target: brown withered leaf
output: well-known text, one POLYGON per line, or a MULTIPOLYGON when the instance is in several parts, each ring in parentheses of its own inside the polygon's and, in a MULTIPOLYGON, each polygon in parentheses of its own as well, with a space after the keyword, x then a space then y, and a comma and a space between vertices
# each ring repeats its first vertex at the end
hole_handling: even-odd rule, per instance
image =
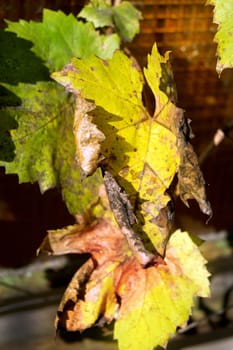
POLYGON ((178 170, 178 190, 180 197, 187 207, 188 205, 188 199, 195 199, 199 205, 202 212, 210 217, 212 216, 212 211, 211 206, 207 199, 206 195, 205 186, 205 181, 202 173, 200 169, 197 156, 190 142, 189 141, 192 134, 190 126, 188 121, 184 117, 182 109, 176 109, 174 119, 177 136, 177 147, 179 152, 180 158, 180 162, 178 170))
POLYGON ((178 231, 174 233, 168 243, 166 257, 163 259, 158 257, 149 267, 144 268, 132 252, 122 232, 108 219, 95 220, 89 227, 84 228, 79 225, 62 230, 50 231, 46 240, 42 246, 52 254, 73 253, 88 253, 92 256, 75 274, 68 287, 59 306, 55 324, 58 329, 65 329, 69 331, 81 331, 94 325, 102 325, 115 320, 114 337, 119 341, 119 350, 141 350, 143 343, 146 350, 151 350, 158 345, 164 345, 170 335, 175 332, 176 328, 184 323, 191 311, 193 296, 198 295, 204 296, 208 294, 208 273, 205 268, 205 262, 196 246, 189 237, 187 233, 178 231), (193 260, 196 264, 197 268, 193 269, 193 260))
POLYGON ((65 324, 65 328, 72 330, 75 327, 71 325, 74 321, 74 317, 68 318, 64 320, 64 317, 67 317, 71 311, 75 308, 75 304, 79 302, 82 299, 85 292, 85 285, 89 278, 95 267, 94 261, 90 257, 87 262, 83 264, 81 268, 77 270, 69 284, 60 302, 57 312, 57 316, 55 320, 55 325, 56 329, 64 328, 64 322, 65 324))
POLYGON ((85 228, 81 225, 75 225, 56 231, 49 231, 47 236, 41 246, 40 250, 56 255, 71 253, 91 253, 91 258, 77 272, 74 276, 64 295, 59 307, 55 323, 58 328, 64 328, 70 331, 83 330, 93 325, 101 317, 107 322, 111 322, 119 307, 116 296, 114 286, 116 275, 116 269, 126 258, 132 254, 125 239, 120 230, 113 225, 109 220, 102 219, 92 223, 89 227, 85 228))

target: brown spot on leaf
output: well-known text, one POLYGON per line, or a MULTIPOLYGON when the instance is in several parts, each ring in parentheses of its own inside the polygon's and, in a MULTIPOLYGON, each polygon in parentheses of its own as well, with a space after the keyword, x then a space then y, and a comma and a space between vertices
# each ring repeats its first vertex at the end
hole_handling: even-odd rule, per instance
POLYGON ((122 170, 121 168, 121 176, 126 177, 128 175, 129 171, 129 166, 125 166, 122 170))

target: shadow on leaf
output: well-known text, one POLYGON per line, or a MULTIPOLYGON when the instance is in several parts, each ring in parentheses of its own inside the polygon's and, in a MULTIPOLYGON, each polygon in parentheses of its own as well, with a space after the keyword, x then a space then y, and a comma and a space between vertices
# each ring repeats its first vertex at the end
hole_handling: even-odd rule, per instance
MULTIPOLYGON (((22 101, 14 92, 10 91, 10 85, 16 85, 19 83, 29 83, 34 84, 39 81, 46 81, 50 80, 49 75, 49 71, 41 59, 34 54, 31 50, 33 44, 29 41, 17 37, 16 34, 2 30, 0 30, 0 82, 3 84, 7 84, 7 87, 0 85, 0 108, 21 106, 22 101)), ((3 110, 2 108, 0 115, 0 160, 9 162, 13 160, 15 155, 15 146, 10 135, 10 130, 18 128, 18 124, 14 119, 10 110, 3 110)))
POLYGON ((9 162, 13 160, 15 155, 15 146, 10 136, 9 130, 18 128, 18 124, 12 116, 7 112, 2 110, 1 112, 0 110, 0 160, 6 161, 9 162))
POLYGON ((12 106, 19 106, 21 103, 21 99, 15 94, 9 90, 4 87, 5 86, 0 85, 0 109, 1 107, 12 106))
POLYGON ((49 75, 49 70, 44 65, 42 60, 34 54, 31 50, 33 44, 29 41, 17 37, 14 33, 8 32, 1 30, 0 33, 0 82, 15 85, 20 82, 27 83, 35 83, 38 81, 45 81, 50 80, 49 75))

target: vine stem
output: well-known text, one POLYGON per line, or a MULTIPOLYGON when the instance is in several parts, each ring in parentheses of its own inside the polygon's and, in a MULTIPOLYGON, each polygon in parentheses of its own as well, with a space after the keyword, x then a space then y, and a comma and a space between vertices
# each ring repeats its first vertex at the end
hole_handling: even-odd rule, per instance
POLYGON ((206 159, 214 148, 219 146, 223 141, 226 138, 230 139, 232 142, 232 138, 229 135, 233 128, 233 121, 230 122, 230 123, 221 129, 217 129, 212 140, 209 143, 200 155, 199 158, 199 164, 203 164, 206 159))

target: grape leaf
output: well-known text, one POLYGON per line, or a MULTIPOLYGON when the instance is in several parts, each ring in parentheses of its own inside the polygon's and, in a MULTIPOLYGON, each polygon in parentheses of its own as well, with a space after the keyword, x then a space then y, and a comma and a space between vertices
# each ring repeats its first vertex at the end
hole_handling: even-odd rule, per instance
POLYGON ((138 32, 139 34, 139 21, 141 18, 141 14, 130 2, 126 1, 121 2, 118 6, 113 7, 106 3, 106 1, 97 1, 93 0, 86 6, 82 9, 78 16, 79 18, 83 18, 93 23, 96 28, 102 28, 100 27, 110 26, 115 27, 116 31, 123 40, 127 41, 131 41, 138 32))
POLYGON ((220 75, 224 68, 233 68, 233 24, 232 20, 233 6, 233 2, 230 0, 208 0, 207 3, 215 6, 214 11, 214 16, 213 21, 218 24, 218 28, 217 32, 215 36, 215 41, 218 43, 217 56, 218 59, 216 69, 219 75, 220 75))
POLYGON ((10 135, 10 130, 17 127, 17 123, 12 116, 8 115, 8 111, 2 109, 8 106, 12 106, 16 107, 20 105, 21 99, 17 96, 5 86, 1 85, 2 83, 16 85, 20 82, 31 83, 35 83, 38 81, 47 81, 49 78, 49 70, 43 65, 43 61, 32 52, 30 50, 32 46, 32 43, 26 40, 19 38, 13 33, 0 30, 0 108, 0 159, 4 161, 11 161, 14 159, 15 149, 15 145, 14 145, 10 135))
POLYGON ((156 346, 159 345, 164 347, 170 335, 176 332, 176 326, 182 326, 188 318, 193 302, 192 300, 194 295, 208 296, 208 274, 204 266, 204 260, 186 232, 182 232, 178 230, 172 234, 167 247, 166 256, 165 260, 155 266, 150 267, 144 270, 138 267, 134 260, 130 262, 131 266, 127 266, 127 269, 122 276, 120 281, 121 285, 118 288, 118 293, 121 298, 121 306, 116 324, 115 323, 114 335, 118 342, 120 350, 138 349, 152 349, 156 346), (198 271, 195 271, 193 264, 195 260, 198 265, 198 271), (184 245, 187 249, 184 253, 184 245), (135 291, 135 285, 137 285, 137 289, 135 291))
POLYGON ((92 113, 93 121, 105 136, 105 140, 101 144, 101 152, 104 159, 101 163, 103 167, 109 171, 129 196, 138 220, 136 229, 139 234, 146 234, 156 250, 163 254, 168 235, 167 228, 159 224, 161 211, 170 201, 167 190, 171 184, 176 173, 180 172, 179 180, 181 192, 181 196, 187 204, 186 199, 197 198, 201 208, 205 213, 210 214, 210 206, 206 199, 204 187, 204 181, 198 167, 197 162, 192 162, 192 157, 196 158, 193 151, 189 145, 187 132, 183 130, 184 119, 182 110, 178 109, 169 99, 167 95, 160 89, 160 79, 162 75, 162 69, 165 69, 168 56, 163 57, 159 55, 155 44, 151 53, 148 57, 148 66, 145 70, 145 77, 154 94, 156 101, 156 107, 153 117, 149 115, 143 104, 141 95, 143 84, 143 78, 142 73, 138 71, 131 59, 121 52, 116 52, 111 60, 102 60, 96 57, 83 60, 75 59, 61 72, 53 73, 52 77, 70 90, 80 94, 84 98, 94 101, 97 107, 92 113), (184 163, 189 161, 188 168, 184 163), (190 176, 189 183, 185 180, 190 176))
MULTIPOLYGON (((93 156, 82 169, 88 176, 99 164, 104 172, 105 185, 113 214, 119 226, 111 218, 106 219, 106 213, 110 210, 108 205, 98 220, 88 227, 78 226, 56 232, 50 232, 43 246, 52 254, 89 252, 93 261, 89 260, 74 276, 59 307, 56 322, 57 327, 73 331, 85 329, 95 324, 101 325, 115 320, 114 337, 118 340, 119 350, 140 349, 152 350, 157 345, 163 346, 173 332, 187 320, 195 295, 208 296, 208 273, 204 266, 205 262, 198 249, 186 233, 178 231, 172 234, 170 239, 168 202, 170 201, 167 191, 177 173, 180 195, 185 203, 191 198, 195 198, 204 212, 210 215, 210 207, 205 195, 203 179, 193 150, 189 142, 190 130, 182 111, 169 100, 175 96, 171 90, 167 96, 166 81, 170 76, 169 71, 163 72, 168 66, 168 53, 162 58, 154 45, 152 52, 148 57, 148 66, 144 71, 145 77, 155 97, 156 107, 152 117, 148 112, 142 101, 143 75, 136 67, 135 62, 121 52, 116 52, 111 60, 104 60, 94 57, 83 60, 75 59, 61 71, 53 74, 54 78, 77 96, 88 100, 84 115, 79 117, 96 125, 97 129, 90 133, 90 142, 94 149, 93 156), (135 232, 150 240, 147 246, 151 252, 158 251, 160 254, 146 266, 138 258, 125 234, 125 226, 118 223, 124 220, 124 214, 135 232), (99 141, 99 133, 105 134, 99 141), (138 219, 135 223, 134 213, 138 219), (99 149, 103 158, 100 158, 99 149)), ((83 155, 90 149, 84 144, 76 150, 83 155)))
POLYGON ((95 324, 102 325, 115 319, 114 337, 118 340, 119 350, 151 350, 158 345, 163 346, 168 339, 175 331, 178 326, 182 326, 190 315, 194 295, 207 296, 209 292, 208 272, 205 267, 205 262, 197 247, 185 232, 177 231, 173 234, 168 244, 166 257, 163 261, 160 257, 155 264, 147 268, 142 267, 130 250, 124 237, 120 230, 108 219, 99 219, 87 228, 79 225, 56 231, 49 231, 48 235, 42 245, 41 250, 55 255, 71 253, 90 253, 91 257, 74 276, 64 295, 58 310, 56 321, 56 326, 71 331, 83 330, 95 324))
POLYGON ((7 96, 15 96, 17 101, 17 108, 5 99, 1 114, 3 119, 15 120, 14 125, 18 126, 17 130, 9 131, 12 127, 4 128, 0 146, 5 155, 2 159, 7 173, 17 173, 21 182, 33 182, 38 181, 42 192, 55 186, 61 187, 64 199, 71 214, 83 213, 91 203, 97 199, 98 191, 98 186, 101 182, 101 177, 99 173, 81 183, 80 182, 82 175, 75 159, 75 145, 73 133, 73 125, 75 105, 73 99, 58 86, 49 80, 49 70, 59 69, 70 60, 72 56, 87 57, 94 54, 109 58, 119 45, 119 39, 117 35, 104 36, 96 32, 92 24, 79 22, 73 15, 66 15, 60 11, 53 11, 45 9, 43 13, 43 22, 39 23, 31 21, 8 22, 8 32, 1 32, 0 41, 4 52, 0 55, 0 60, 7 71, 1 75, 2 89, 7 92, 7 96), (6 56, 4 49, 5 47, 9 57, 6 56), (12 139, 8 138, 11 133, 12 139), (25 61, 30 61, 26 65, 25 61))
POLYGON ((115 27, 121 38, 127 41, 131 41, 138 32, 139 34, 139 19, 141 18, 141 14, 138 10, 134 8, 130 2, 124 1, 120 3, 120 5, 113 8, 113 18, 115 27))
POLYGON ((101 35, 96 31, 91 23, 84 23, 76 19, 74 15, 71 14, 67 15, 60 11, 54 11, 47 9, 43 9, 43 22, 38 22, 21 20, 18 22, 13 22, 7 21, 8 25, 7 30, 15 33, 21 38, 31 41, 34 45, 31 50, 38 56, 44 60, 45 64, 51 72, 61 68, 68 63, 71 57, 88 57, 92 55, 96 55, 103 58, 110 58, 115 50, 119 48, 120 43, 119 38, 115 33, 107 36, 101 35))
POLYGON ((63 89, 52 82, 39 82, 36 84, 20 84, 11 88, 22 100, 21 108, 5 108, 4 111, 17 122, 18 128, 11 131, 12 140, 15 144, 16 148, 16 154, 13 161, 3 163, 7 173, 17 173, 19 178, 19 182, 33 182, 38 181, 42 193, 48 189, 56 186, 61 187, 64 199, 71 213, 76 214, 79 212, 84 212, 92 200, 96 200, 98 196, 98 184, 101 180, 100 176, 97 172, 93 178, 85 179, 83 185, 80 181, 80 171, 77 163, 75 159, 75 144, 72 130, 73 128, 73 117, 74 109, 72 100, 63 89))
POLYGON ((88 5, 84 6, 83 8, 78 15, 78 18, 83 18, 90 22, 92 22, 96 29, 97 28, 101 28, 107 26, 113 26, 113 20, 112 15, 113 17, 113 7, 104 0, 97 0, 99 1, 91 0, 88 5))

